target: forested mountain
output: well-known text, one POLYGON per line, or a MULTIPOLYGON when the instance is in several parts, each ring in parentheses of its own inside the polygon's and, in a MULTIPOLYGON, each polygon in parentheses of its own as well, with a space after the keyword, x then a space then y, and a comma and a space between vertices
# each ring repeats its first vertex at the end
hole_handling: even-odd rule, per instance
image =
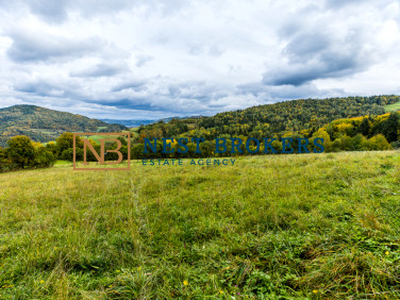
POLYGON ((337 119, 349 118, 372 115, 380 115, 385 113, 384 105, 389 105, 400 101, 400 96, 389 95, 385 96, 357 97, 318 99, 303 99, 276 103, 274 104, 257 106, 241 110, 220 113, 211 117, 204 117, 197 119, 192 118, 180 120, 174 120, 166 124, 162 122, 145 126, 139 127, 139 137, 175 137, 184 133, 188 136, 192 136, 201 137, 210 140, 216 137, 225 136, 223 137, 243 135, 242 136, 258 138, 269 137, 276 134, 281 135, 292 133, 300 133, 306 137, 310 136, 317 130, 323 126, 337 119))
POLYGON ((0 109, 0 146, 6 146, 6 142, 10 137, 18 135, 24 135, 30 137, 33 141, 46 142, 54 139, 64 132, 113 132, 128 129, 124 126, 116 124, 108 124, 102 121, 70 113, 56 111, 33 105, 17 105, 0 109))
POLYGON ((253 107, 243 110, 221 113, 211 117, 201 119, 198 126, 207 129, 214 128, 217 135, 222 134, 240 134, 252 137, 257 137, 268 136, 275 133, 284 132, 299 132, 307 130, 311 133, 322 126, 336 119, 347 118, 369 115, 377 115, 384 114, 385 110, 383 106, 395 103, 400 100, 400 96, 375 96, 371 97, 356 97, 320 99, 305 99, 282 102, 270 105, 264 105, 253 107))

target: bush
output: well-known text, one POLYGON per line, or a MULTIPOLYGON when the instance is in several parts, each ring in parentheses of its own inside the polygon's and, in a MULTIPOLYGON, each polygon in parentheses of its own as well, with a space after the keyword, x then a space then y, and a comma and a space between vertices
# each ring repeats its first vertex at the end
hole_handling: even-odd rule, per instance
POLYGON ((27 168, 27 167, 34 168, 42 168, 49 167, 53 166, 57 158, 49 148, 43 146, 41 143, 33 142, 26 136, 17 136, 12 138, 8 141, 9 147, 5 149, 0 147, 0 172, 4 172, 27 168))
POLYGON ((379 134, 373 137, 368 140, 368 145, 369 149, 367 150, 387 150, 391 149, 391 146, 387 140, 382 134, 379 134))
POLYGON ((56 160, 56 158, 54 154, 50 151, 44 147, 39 147, 41 148, 36 149, 35 154, 35 158, 34 158, 32 166, 35 167, 40 168, 49 167, 53 166, 56 160))
MULTIPOLYGON (((63 151, 59 157, 60 159, 65 160, 72 162, 73 162, 73 149, 71 148, 63 150, 63 151)), ((83 159, 83 149, 77 148, 76 151, 76 161, 82 161, 83 159)))
POLYGON ((392 148, 395 149, 400 149, 400 140, 396 141, 395 141, 391 143, 392 148))

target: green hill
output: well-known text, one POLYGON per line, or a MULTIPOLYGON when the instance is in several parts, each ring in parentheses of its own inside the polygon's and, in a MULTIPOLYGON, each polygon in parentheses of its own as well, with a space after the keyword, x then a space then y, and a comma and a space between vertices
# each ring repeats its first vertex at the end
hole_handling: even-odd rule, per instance
POLYGON ((217 134, 240 134, 254 136, 268 135, 281 132, 300 132, 304 130, 308 130, 312 131, 334 120, 338 119, 356 117, 368 115, 380 115, 385 113, 385 105, 396 103, 400 101, 400 96, 390 96, 354 97, 339 98, 319 99, 303 99, 277 103, 270 105, 263 105, 237 111, 221 113, 211 117, 201 119, 198 126, 207 129, 214 128, 217 134))
POLYGON ((310 136, 317 130, 327 124, 337 119, 350 118, 373 115, 383 115, 386 111, 386 107, 392 107, 393 104, 400 103, 400 96, 390 95, 385 96, 355 97, 320 99, 302 99, 257 106, 241 110, 220 113, 210 117, 203 117, 196 119, 191 118, 171 121, 167 124, 161 122, 140 127, 138 133, 148 137, 176 137, 186 132, 189 136, 195 135, 210 140, 216 137, 225 136, 237 136, 241 135, 249 137, 260 138, 276 135, 283 135, 289 133, 299 133, 306 137, 310 136))
POLYGON ((57 111, 33 105, 16 105, 9 107, 0 109, 0 146, 6 146, 6 142, 10 137, 18 135, 25 135, 38 142, 45 142, 53 140, 63 132, 113 132, 127 129, 125 126, 117 124, 109 124, 102 121, 70 113, 57 111))

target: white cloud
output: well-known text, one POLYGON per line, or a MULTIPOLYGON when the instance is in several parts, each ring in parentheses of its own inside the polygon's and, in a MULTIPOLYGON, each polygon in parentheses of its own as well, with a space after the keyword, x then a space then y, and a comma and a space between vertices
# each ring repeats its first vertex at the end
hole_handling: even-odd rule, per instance
POLYGON ((114 1, 96 0, 85 1, 69 0, 50 2, 42 0, 0 1, 0 107, 21 103, 28 103, 66 110, 94 117, 123 118, 145 118, 192 115, 202 115, 295 98, 323 97, 353 95, 391 94, 400 92, 400 56, 397 50, 400 43, 400 13, 399 2, 395 0, 370 1, 296 1, 232 0, 204 1, 118 0, 114 1))

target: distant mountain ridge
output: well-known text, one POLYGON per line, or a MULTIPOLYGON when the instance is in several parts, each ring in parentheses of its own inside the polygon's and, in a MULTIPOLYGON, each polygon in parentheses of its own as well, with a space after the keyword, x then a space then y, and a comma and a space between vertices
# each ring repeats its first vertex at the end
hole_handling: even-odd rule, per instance
POLYGON ((137 120, 125 119, 99 119, 102 121, 111 124, 111 123, 118 124, 131 128, 135 127, 139 127, 141 125, 146 125, 154 123, 158 121, 159 120, 153 119, 141 119, 137 120))
POLYGON ((0 109, 0 146, 6 146, 8 138, 18 135, 25 135, 38 142, 45 142, 53 140, 64 132, 116 132, 129 129, 127 127, 119 124, 110 124, 100 120, 90 118, 80 115, 64 112, 57 111, 33 105, 16 105, 0 109))
POLYGON ((111 123, 123 125, 129 127, 129 128, 138 127, 142 125, 144 126, 147 125, 159 122, 160 121, 167 123, 173 119, 178 119, 197 118, 201 118, 197 116, 195 117, 173 117, 157 119, 137 119, 139 120, 131 119, 99 119, 107 123, 111 123))

